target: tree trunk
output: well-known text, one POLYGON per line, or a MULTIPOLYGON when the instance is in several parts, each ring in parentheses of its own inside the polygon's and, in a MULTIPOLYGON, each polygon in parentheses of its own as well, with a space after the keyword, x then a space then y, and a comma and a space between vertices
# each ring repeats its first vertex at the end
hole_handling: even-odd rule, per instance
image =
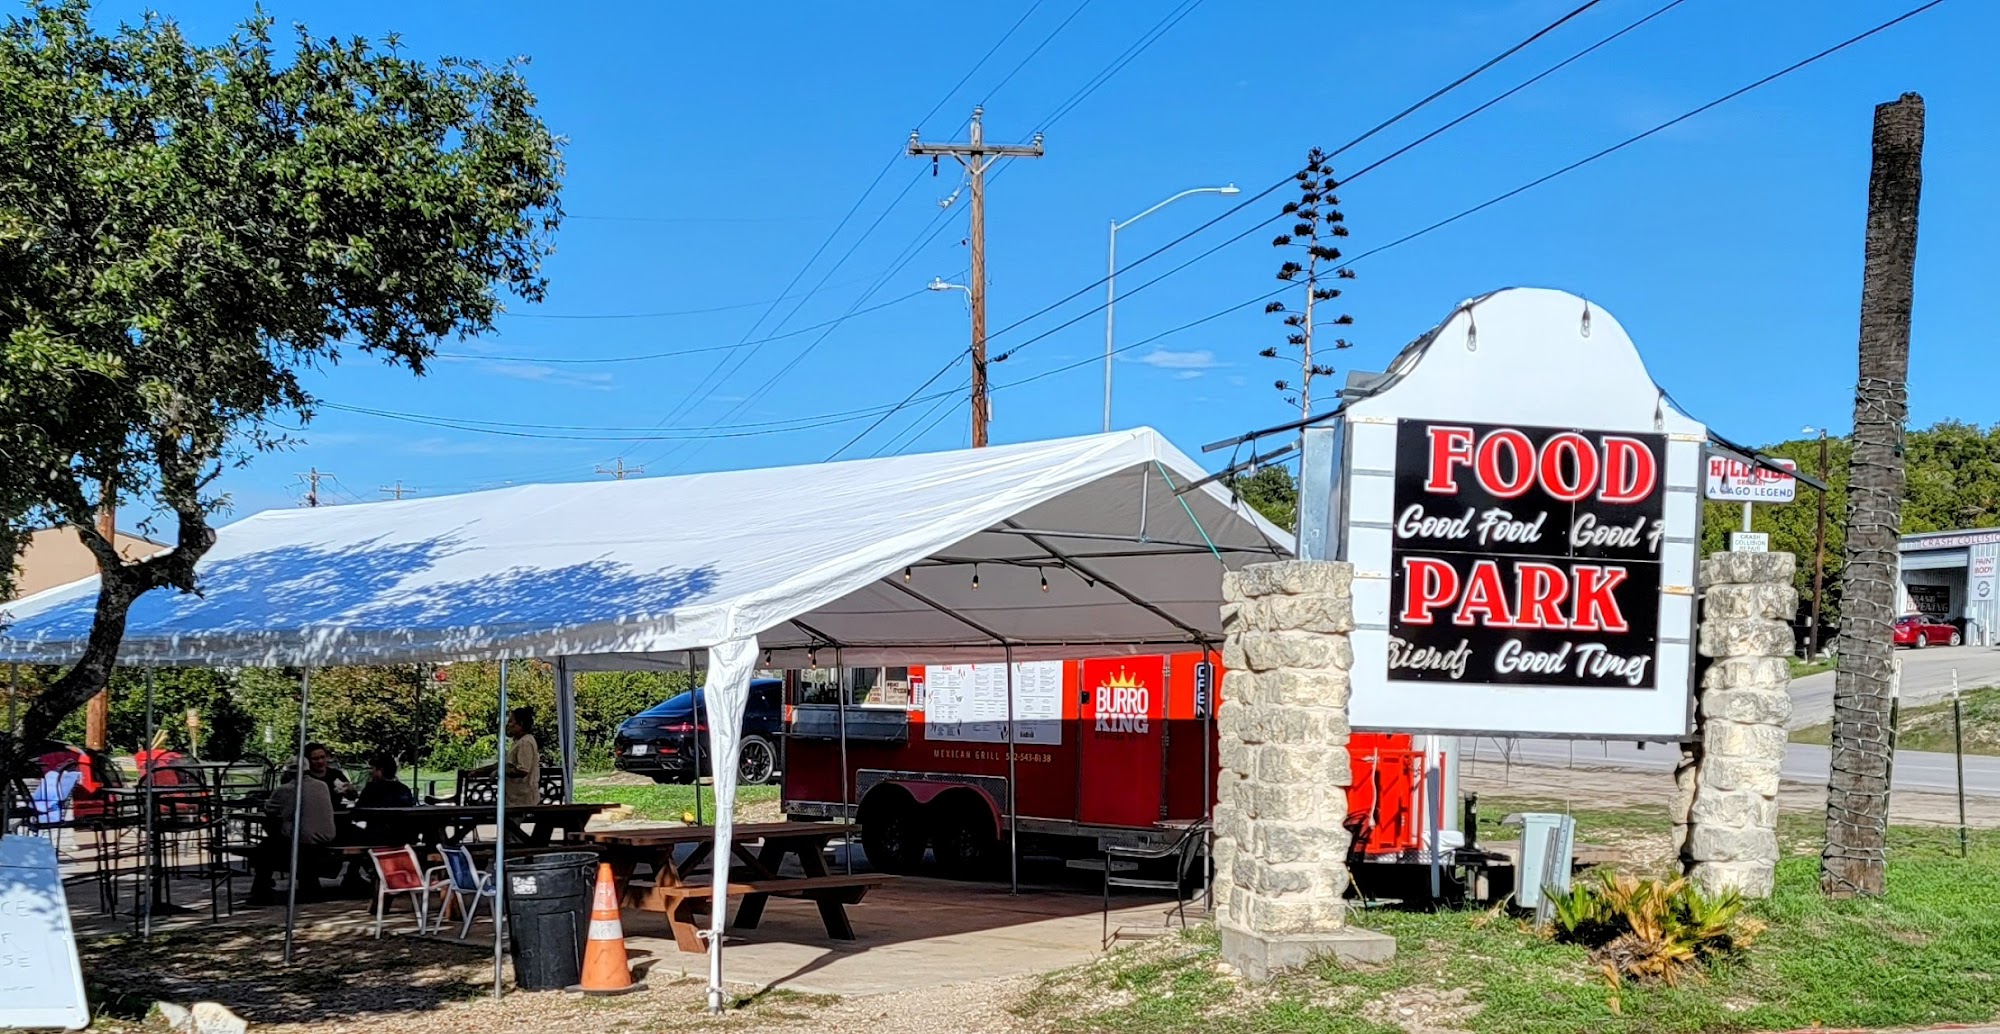
POLYGON ((1892 627, 1898 608, 1900 510, 1905 484, 1903 445, 1907 412, 1907 377, 1924 127, 1923 100, 1913 92, 1876 108, 1867 219, 1852 462, 1827 811, 1827 841, 1822 860, 1821 889, 1830 896, 1875 895, 1883 892, 1891 757, 1892 627))

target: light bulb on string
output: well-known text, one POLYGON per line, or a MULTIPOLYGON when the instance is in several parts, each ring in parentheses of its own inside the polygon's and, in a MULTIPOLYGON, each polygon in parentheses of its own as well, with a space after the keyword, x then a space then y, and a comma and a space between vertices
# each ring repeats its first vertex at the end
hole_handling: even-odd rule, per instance
POLYGON ((973 573, 971 581, 971 589, 975 591, 980 588, 980 580, 978 570, 978 564, 973 564, 973 573))
POLYGON ((907 565, 903 573, 903 579, 907 585, 911 580, 912 576, 911 568, 907 565))
POLYGON ((1048 593, 1050 589, 1045 569, 1040 576, 1040 588, 1043 593, 1048 593))

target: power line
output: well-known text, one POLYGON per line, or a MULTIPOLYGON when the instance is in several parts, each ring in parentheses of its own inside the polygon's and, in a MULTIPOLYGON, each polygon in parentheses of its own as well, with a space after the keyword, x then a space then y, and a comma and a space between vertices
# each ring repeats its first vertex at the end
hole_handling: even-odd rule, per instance
POLYGON ((1038 129, 1046 131, 1082 103, 1188 16, 1204 0, 1186 0, 1179 6, 1171 10, 1129 46, 1048 115, 1037 123, 1038 129))
POLYGON ((1042 4, 1045 0, 1034 0, 1018 19, 952 87, 917 123, 918 129, 947 104, 965 85, 1023 25, 1042 4))
MULTIPOLYGON (((609 364, 637 362, 742 348, 743 342, 732 345, 716 345, 623 356, 593 357, 515 356, 452 352, 436 352, 437 357, 453 359, 544 364, 609 364)), ((927 293, 926 289, 921 288, 867 308, 855 309, 837 318, 763 338, 749 343, 758 345, 803 335, 820 329, 833 327, 850 319, 888 308, 927 293)))
MULTIPOLYGON (((502 312, 496 315, 513 319, 581 320, 627 320, 664 318, 701 315, 733 311, 771 305, 794 298, 808 297, 815 291, 800 295, 782 295, 777 298, 690 309, 621 313, 572 313, 502 312)), ((854 285, 863 281, 858 279, 827 286, 827 290, 854 285)))
POLYGON ((670 434, 672 439, 697 438, 706 431, 760 429, 789 430, 795 425, 834 418, 857 419, 875 415, 889 408, 886 404, 845 411, 737 424, 691 427, 549 424, 515 421, 502 421, 378 409, 323 401, 316 404, 321 408, 380 418, 445 426, 474 431, 498 430, 563 431, 586 432, 589 439, 650 440, 641 436, 659 432, 670 434))
MULTIPOLYGON (((941 423, 956 414, 957 404, 952 404, 942 413, 938 415, 914 434, 900 437, 871 456, 878 457, 890 452, 900 454, 903 450, 913 447, 941 423)), ((932 408, 913 422, 913 426, 932 414, 938 407, 957 401, 948 395, 932 405, 932 408)))
MULTIPOLYGON (((1417 111, 1451 92, 1595 6, 1603 0, 1588 0, 1485 62, 1330 152, 1329 157, 1334 157, 1362 143, 1417 111)), ((1109 275, 1099 278, 1068 295, 994 332, 990 337, 999 337, 1103 286, 1112 276, 1126 273, 1265 198, 1293 181, 1295 175, 1289 174, 1209 220, 1109 275)))
POLYGON ((1033 48, 999 83, 987 90, 981 101, 982 105, 996 95, 1072 22, 1089 6, 1092 0, 1082 0, 1074 10, 1033 48))
MULTIPOLYGON (((970 354, 968 350, 958 354, 908 395, 905 399, 891 407, 876 421, 830 454, 825 462, 831 462, 874 430, 896 412, 912 404, 922 392, 959 363, 965 360, 970 354)), ((944 394, 949 395, 957 394, 955 390, 944 394)))

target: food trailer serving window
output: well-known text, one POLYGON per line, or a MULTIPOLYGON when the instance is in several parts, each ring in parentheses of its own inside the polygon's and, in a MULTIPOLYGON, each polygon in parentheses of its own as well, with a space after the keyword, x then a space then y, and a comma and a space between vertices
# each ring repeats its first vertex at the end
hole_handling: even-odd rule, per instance
POLYGON ((852 707, 908 710, 921 706, 914 698, 909 667, 870 667, 841 670, 825 668, 799 672, 797 702, 806 705, 840 703, 844 688, 847 704, 852 707))

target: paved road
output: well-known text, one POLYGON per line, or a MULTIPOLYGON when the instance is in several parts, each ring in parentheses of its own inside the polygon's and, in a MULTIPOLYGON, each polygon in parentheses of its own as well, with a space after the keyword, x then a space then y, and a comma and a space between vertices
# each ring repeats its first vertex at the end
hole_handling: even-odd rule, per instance
MULTIPOLYGON (((1546 766, 1610 767, 1616 769, 1670 771, 1679 760, 1678 749, 1670 745, 1623 742, 1539 740, 1503 740, 1480 738, 1475 756, 1479 762, 1512 762, 1546 766)), ((1894 789, 1942 793, 1955 793, 1954 758, 1949 754, 1897 751, 1892 779, 1894 789)), ((1790 744, 1781 776, 1788 781, 1820 785, 1826 783, 1830 765, 1828 747, 1805 744, 1790 744)), ((1969 755, 1964 759, 1967 796, 2000 798, 2000 757, 1969 755)))
MULTIPOLYGON (((1952 674, 1955 669, 1962 688, 2000 685, 2000 648, 1962 646, 1897 650, 1903 664, 1901 698, 1905 706, 1934 702, 1949 696, 1952 684, 1952 674)), ((1794 708, 1791 727, 1796 728, 1829 722, 1832 716, 1834 673, 1829 671, 1793 681, 1791 688, 1794 708)))

